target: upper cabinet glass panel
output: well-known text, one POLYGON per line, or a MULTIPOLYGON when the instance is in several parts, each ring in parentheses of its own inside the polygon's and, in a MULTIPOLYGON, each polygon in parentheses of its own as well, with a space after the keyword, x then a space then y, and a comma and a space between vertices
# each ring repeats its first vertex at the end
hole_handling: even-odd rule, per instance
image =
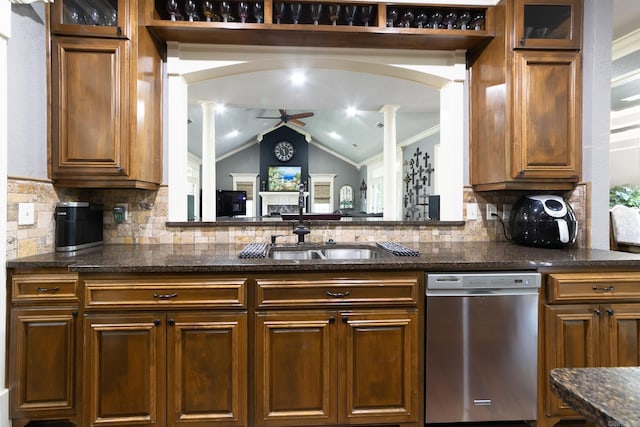
POLYGON ((129 27, 130 11, 128 14, 129 0, 56 0, 51 6, 51 14, 52 30, 54 34, 61 34, 106 37, 129 37, 129 27))
POLYGON ((582 13, 582 0, 516 0, 516 21, 515 48, 562 49, 580 49, 581 45, 582 13))

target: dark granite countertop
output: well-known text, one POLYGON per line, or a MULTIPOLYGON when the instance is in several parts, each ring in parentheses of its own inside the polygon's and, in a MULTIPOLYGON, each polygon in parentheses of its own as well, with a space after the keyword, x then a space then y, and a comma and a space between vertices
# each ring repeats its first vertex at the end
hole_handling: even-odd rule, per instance
POLYGON ((393 270, 455 271, 490 270, 553 270, 578 268, 582 269, 595 268, 640 269, 640 255, 636 254, 579 248, 565 249, 546 249, 525 247, 506 242, 458 242, 454 243, 425 243, 420 245, 408 243, 403 245, 420 251, 420 256, 402 257, 392 256, 367 260, 302 260, 240 259, 238 255, 244 244, 209 244, 107 245, 79 251, 74 254, 52 253, 9 260, 6 265, 10 268, 47 268, 60 267, 79 272, 232 272, 311 271, 347 270, 358 271, 393 270))
POLYGON ((635 427, 640 426, 640 367, 615 367, 613 368, 560 368, 551 370, 551 387, 555 393, 578 412, 590 421, 601 427, 635 427))

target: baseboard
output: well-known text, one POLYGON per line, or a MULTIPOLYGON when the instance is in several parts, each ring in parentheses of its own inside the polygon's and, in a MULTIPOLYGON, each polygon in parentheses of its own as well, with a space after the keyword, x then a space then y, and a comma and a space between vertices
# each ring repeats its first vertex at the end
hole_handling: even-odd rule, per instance
POLYGON ((0 427, 10 427, 10 422, 8 417, 9 411, 9 389, 0 389, 0 427))

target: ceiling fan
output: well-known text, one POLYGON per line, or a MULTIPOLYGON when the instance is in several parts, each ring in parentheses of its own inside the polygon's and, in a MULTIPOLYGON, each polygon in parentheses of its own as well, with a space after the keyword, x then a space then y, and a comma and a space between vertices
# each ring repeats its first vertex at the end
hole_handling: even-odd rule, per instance
POLYGON ((298 119, 304 118, 311 117, 315 114, 311 112, 300 113, 291 115, 287 113, 286 109, 279 109, 280 116, 274 117, 259 116, 256 118, 271 119, 279 119, 280 121, 276 126, 280 125, 282 123, 286 123, 290 122, 300 126, 305 126, 305 122, 298 119))

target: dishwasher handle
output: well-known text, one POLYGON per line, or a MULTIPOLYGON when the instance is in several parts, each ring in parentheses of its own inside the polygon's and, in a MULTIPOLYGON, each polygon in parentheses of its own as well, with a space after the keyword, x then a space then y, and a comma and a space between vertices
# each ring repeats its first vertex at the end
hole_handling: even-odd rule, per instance
POLYGON ((484 288, 482 289, 428 289, 426 292, 426 296, 451 297, 484 297, 507 296, 532 295, 538 295, 539 288, 521 288, 517 289, 513 288, 497 289, 490 289, 484 288))

